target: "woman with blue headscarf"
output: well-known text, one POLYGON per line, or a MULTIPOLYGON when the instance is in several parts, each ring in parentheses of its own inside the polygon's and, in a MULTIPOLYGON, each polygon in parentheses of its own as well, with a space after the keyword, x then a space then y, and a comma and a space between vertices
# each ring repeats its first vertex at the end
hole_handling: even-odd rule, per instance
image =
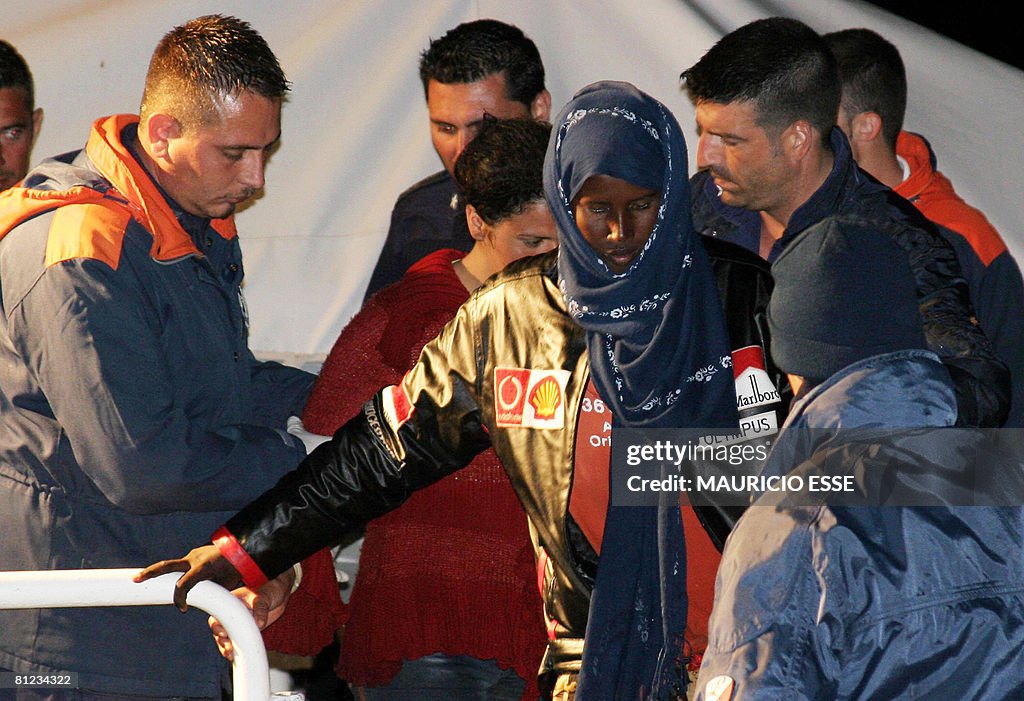
MULTIPOLYGON (((545 194, 559 228, 560 251, 517 261, 476 290, 399 384, 385 388, 288 477, 228 521, 213 544, 147 569, 147 575, 188 569, 179 585, 179 603, 198 579, 254 585, 401 503, 408 493, 461 468, 479 451, 493 445, 531 522, 542 582, 549 645, 541 671, 541 687, 558 699, 648 701, 683 697, 687 683, 687 555, 677 493, 656 507, 610 507, 610 425, 646 428, 737 428, 737 357, 759 356, 744 373, 759 371, 775 399, 759 406, 763 413, 782 409, 777 391, 782 376, 765 374, 763 317, 772 284, 766 263, 740 248, 697 236, 690 225, 686 148, 678 123, 661 103, 626 83, 598 83, 581 90, 556 118, 545 162, 545 194)), ((702 513, 701 518, 718 546, 728 531, 702 513)))
MULTIPOLYGON (((677 121, 659 102, 624 83, 598 83, 581 90, 557 117, 545 164, 545 193, 558 224, 561 248, 558 260, 559 284, 571 314, 586 331, 592 380, 613 414, 613 424, 637 427, 734 428, 738 425, 729 340, 711 264, 690 222, 686 147, 677 121)), ((577 698, 635 698, 634 689, 650 688, 652 698, 668 698, 685 688, 686 565, 678 497, 655 507, 610 507, 606 517, 577 698)))

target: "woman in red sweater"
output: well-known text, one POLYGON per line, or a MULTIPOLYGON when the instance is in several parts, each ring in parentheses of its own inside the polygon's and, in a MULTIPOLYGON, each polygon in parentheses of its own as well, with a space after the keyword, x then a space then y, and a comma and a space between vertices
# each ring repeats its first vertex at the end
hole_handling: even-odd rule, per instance
MULTIPOLYGON (((526 517, 493 450, 487 450, 462 471, 412 495, 402 507, 368 524, 337 670, 365 700, 537 699, 536 674, 544 647, 542 610, 526 517)), ((396 383, 416 360, 423 345, 434 338, 474 289, 513 260, 553 250, 557 243, 555 225, 543 197, 542 168, 550 126, 526 120, 490 120, 458 159, 454 172, 466 205, 467 226, 476 243, 468 255, 451 248, 438 251, 418 261, 399 282, 373 296, 345 328, 327 358, 302 417, 307 431, 329 436, 360 409, 364 400, 383 386, 396 383)))

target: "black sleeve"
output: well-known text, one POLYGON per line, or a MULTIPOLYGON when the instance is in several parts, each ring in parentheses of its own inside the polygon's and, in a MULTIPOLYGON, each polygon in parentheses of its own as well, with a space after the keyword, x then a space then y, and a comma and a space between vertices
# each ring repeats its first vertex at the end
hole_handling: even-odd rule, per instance
POLYGON ((363 527, 368 521, 400 506, 412 492, 431 484, 471 462, 474 456, 491 445, 481 419, 479 374, 483 362, 476 351, 472 313, 464 306, 438 337, 426 345, 416 363, 399 385, 384 387, 364 407, 362 412, 340 428, 330 441, 319 446, 295 470, 229 520, 225 526, 265 575, 272 577, 321 548, 330 545, 363 527))

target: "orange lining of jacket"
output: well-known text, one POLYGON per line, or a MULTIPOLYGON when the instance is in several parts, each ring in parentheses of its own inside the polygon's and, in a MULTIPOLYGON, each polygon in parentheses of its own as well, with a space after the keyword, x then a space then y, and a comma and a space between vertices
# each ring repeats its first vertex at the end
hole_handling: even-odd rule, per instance
MULTIPOLYGON (((121 130, 139 120, 136 115, 115 115, 95 120, 85 151, 100 173, 113 187, 105 194, 84 186, 77 186, 64 191, 33 190, 20 187, 10 188, 0 196, 0 239, 25 220, 59 207, 51 224, 45 258, 46 267, 75 258, 98 259, 116 270, 120 256, 124 232, 130 220, 134 218, 154 237, 150 255, 157 261, 169 261, 200 253, 147 173, 120 141, 121 130)), ((235 238, 236 232, 233 217, 211 220, 211 227, 225 239, 235 238)))

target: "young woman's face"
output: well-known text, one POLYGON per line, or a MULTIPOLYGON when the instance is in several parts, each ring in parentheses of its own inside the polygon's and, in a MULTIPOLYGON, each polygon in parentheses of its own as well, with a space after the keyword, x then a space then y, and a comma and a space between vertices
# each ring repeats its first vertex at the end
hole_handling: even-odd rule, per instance
POLYGON ((618 274, 625 272, 639 254, 656 225, 661 191, 648 189, 617 178, 605 175, 595 175, 587 179, 573 203, 576 223, 586 241, 605 263, 611 272, 618 274))
POLYGON ((503 268, 510 263, 524 257, 538 255, 554 249, 557 245, 557 229, 549 207, 543 200, 525 206, 522 212, 505 218, 492 225, 487 225, 486 238, 499 264, 495 272, 503 268))

